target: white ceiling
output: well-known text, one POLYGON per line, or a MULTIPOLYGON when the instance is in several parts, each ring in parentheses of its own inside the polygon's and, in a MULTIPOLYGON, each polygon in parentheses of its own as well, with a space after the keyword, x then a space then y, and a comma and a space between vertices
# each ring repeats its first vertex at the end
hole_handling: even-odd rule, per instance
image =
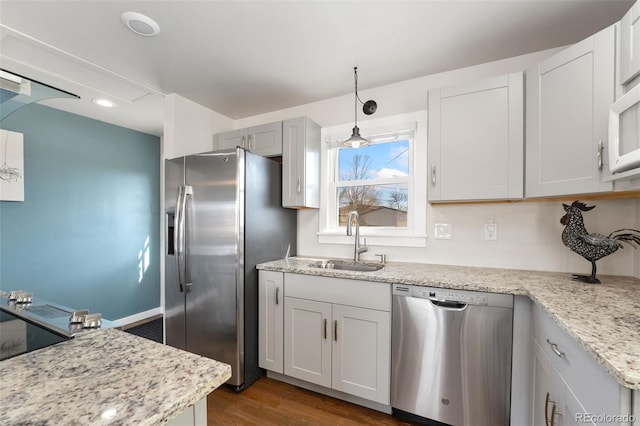
POLYGON ((359 88, 365 89, 431 74, 574 43, 619 20, 634 0, 598 0, 408 1, 67 1, 16 1, 0 0, 0 67, 80 95, 81 101, 68 100, 51 103, 55 107, 157 135, 162 135, 162 99, 165 94, 176 93, 231 118, 236 119, 353 93, 353 66, 359 66, 359 88), (160 34, 155 37, 141 37, 129 31, 119 19, 125 10, 146 14, 160 24, 160 34), (110 97, 119 105, 106 111, 91 104, 90 99, 100 96, 110 97))

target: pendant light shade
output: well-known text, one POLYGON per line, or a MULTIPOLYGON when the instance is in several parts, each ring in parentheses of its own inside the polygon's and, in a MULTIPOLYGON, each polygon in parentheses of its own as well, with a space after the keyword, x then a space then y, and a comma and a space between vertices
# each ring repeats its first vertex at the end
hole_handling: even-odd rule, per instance
MULTIPOLYGON (((355 115, 354 126, 351 137, 348 139, 342 142, 342 146, 346 147, 355 148, 363 147, 369 145, 370 141, 362 137, 360 133, 359 129, 357 125, 357 110, 359 98, 358 99, 357 84, 357 67, 354 67, 355 95, 354 103, 355 105, 354 111, 355 115)), ((368 111, 372 112, 369 112, 365 111, 365 113, 370 114, 374 113, 376 107, 374 101, 368 101, 367 104, 369 107, 368 111), (371 110, 371 102, 374 106, 372 111, 371 110)))
POLYGON ((359 132, 359 127, 358 129, 357 124, 353 129, 351 137, 343 142, 342 145, 348 147, 357 148, 369 145, 370 141, 362 137, 359 132))

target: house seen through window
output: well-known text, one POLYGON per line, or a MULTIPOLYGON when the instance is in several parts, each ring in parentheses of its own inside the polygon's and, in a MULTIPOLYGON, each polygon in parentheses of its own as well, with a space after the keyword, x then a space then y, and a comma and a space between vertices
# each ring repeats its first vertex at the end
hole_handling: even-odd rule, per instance
POLYGON ((397 135, 393 138, 375 138, 371 145, 359 148, 339 147, 337 154, 336 198, 338 226, 345 226, 349 211, 358 211, 361 226, 406 228, 411 197, 409 193, 410 165, 410 138, 406 137, 399 139, 397 135))

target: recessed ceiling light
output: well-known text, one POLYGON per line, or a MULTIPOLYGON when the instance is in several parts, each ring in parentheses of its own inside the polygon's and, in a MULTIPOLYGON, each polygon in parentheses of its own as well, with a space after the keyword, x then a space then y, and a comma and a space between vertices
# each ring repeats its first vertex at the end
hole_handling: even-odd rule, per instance
POLYGON ((115 103, 107 99, 101 98, 92 99, 92 101, 98 105, 109 108, 114 107, 115 107, 115 103))
POLYGON ((159 25, 154 21, 150 18, 142 14, 135 12, 124 12, 121 16, 122 22, 132 31, 137 34, 142 36, 149 37, 157 35, 160 31, 159 25))

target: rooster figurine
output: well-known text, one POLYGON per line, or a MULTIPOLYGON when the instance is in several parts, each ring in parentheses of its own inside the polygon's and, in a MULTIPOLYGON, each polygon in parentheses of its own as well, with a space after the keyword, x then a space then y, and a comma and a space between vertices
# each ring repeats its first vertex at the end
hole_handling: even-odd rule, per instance
POLYGON ((566 226, 562 234, 562 241, 568 248, 591 262, 592 266, 592 272, 590 276, 582 275, 574 275, 574 279, 589 283, 601 283, 596 277, 596 261, 613 253, 623 246, 622 242, 628 243, 636 249, 640 243, 640 231, 631 229, 621 229, 614 231, 608 236, 593 233, 591 235, 585 228, 581 211, 591 211, 595 206, 588 207, 582 202, 578 201, 574 201, 570 206, 565 204, 563 206, 566 213, 560 220, 561 224, 566 226))

